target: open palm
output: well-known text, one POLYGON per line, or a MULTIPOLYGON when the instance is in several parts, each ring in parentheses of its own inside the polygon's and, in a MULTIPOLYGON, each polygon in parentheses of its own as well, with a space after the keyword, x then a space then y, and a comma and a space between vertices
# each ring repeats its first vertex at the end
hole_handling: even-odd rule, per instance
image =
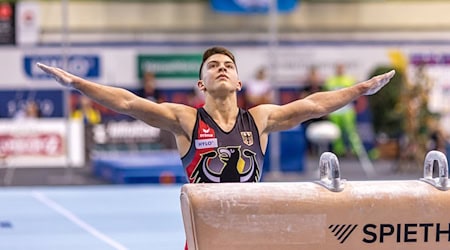
POLYGON ((53 77, 56 81, 62 85, 67 87, 71 87, 74 80, 75 76, 59 68, 48 66, 44 64, 40 63, 37 63, 37 66, 46 73, 53 77))

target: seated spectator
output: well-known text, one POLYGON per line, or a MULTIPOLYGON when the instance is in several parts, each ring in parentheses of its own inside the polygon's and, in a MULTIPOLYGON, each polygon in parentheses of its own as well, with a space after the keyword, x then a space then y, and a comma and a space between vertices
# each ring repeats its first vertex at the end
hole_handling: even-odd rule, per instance
POLYGON ((274 95, 273 89, 269 79, 267 75, 267 71, 265 67, 262 67, 257 70, 255 77, 246 83, 245 95, 246 103, 249 108, 261 104, 273 103, 274 95))
POLYGON ((72 116, 73 119, 83 119, 84 124, 97 124, 101 122, 101 114, 93 105, 92 101, 88 98, 82 95, 81 95, 79 99, 79 102, 76 109, 73 111, 72 116))
POLYGON ((36 101, 32 100, 30 100, 25 103, 25 104, 14 116, 15 119, 30 119, 39 118, 43 115, 41 115, 41 111, 39 105, 36 101))
POLYGON ((156 87, 156 78, 154 73, 149 71, 148 71, 144 73, 142 80, 142 93, 138 95, 142 97, 158 103, 163 102, 163 101, 157 88, 156 87))

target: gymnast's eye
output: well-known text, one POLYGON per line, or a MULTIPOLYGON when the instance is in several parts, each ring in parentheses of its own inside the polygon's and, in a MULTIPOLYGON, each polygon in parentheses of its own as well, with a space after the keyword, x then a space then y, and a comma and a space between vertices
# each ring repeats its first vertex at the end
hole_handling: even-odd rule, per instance
POLYGON ((217 63, 215 62, 210 62, 209 64, 208 62, 207 68, 209 69, 217 67, 217 63))

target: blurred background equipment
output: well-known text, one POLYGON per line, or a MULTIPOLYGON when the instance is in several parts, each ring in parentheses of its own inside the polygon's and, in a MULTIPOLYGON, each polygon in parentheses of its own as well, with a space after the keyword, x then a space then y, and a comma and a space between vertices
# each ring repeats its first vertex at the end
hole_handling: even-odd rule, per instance
POLYGON ((306 136, 311 142, 316 144, 319 146, 319 150, 318 154, 320 155, 325 152, 329 151, 330 144, 341 136, 341 133, 338 127, 333 123, 329 121, 320 121, 310 125, 306 131, 306 136))
POLYGON ((16 23, 15 18, 16 14, 15 9, 15 3, 13 2, 0 2, 0 45, 14 45, 16 42, 16 23))

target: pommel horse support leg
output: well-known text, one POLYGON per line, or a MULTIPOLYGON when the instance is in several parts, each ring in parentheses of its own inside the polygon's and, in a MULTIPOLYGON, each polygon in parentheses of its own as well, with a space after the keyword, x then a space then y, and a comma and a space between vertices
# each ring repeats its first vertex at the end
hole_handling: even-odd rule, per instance
POLYGON ((437 151, 432 151, 427 154, 424 164, 424 177, 419 180, 367 181, 347 181, 341 180, 338 160, 334 154, 327 152, 320 157, 320 180, 315 182, 259 183, 187 184, 181 190, 181 207, 189 250, 229 250, 233 249, 276 250, 284 249, 301 250, 332 250, 341 249, 350 250, 373 249, 400 250, 450 249, 450 191, 448 191, 448 164, 445 155, 437 151), (433 162, 439 164, 439 177, 433 178, 433 162))

